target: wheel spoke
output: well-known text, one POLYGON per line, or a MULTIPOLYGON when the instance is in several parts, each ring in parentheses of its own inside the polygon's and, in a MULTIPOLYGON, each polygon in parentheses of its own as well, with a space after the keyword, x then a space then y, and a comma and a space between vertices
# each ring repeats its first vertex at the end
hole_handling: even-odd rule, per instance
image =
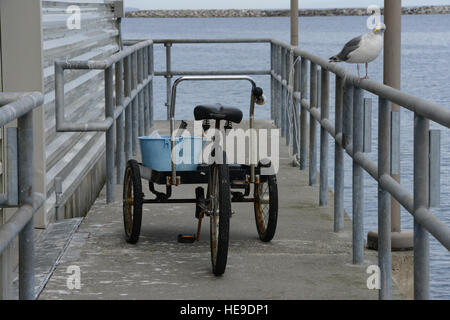
POLYGON ((134 204, 134 198, 128 198, 126 202, 128 204, 126 205, 133 206, 134 204))
POLYGON ((256 205, 258 218, 257 218, 260 228, 261 232, 265 232, 267 228, 269 219, 270 211, 270 198, 269 187, 268 182, 264 182, 257 185, 256 195, 257 201, 256 205))
POLYGON ((126 177, 125 186, 126 184, 126 199, 124 202, 126 206, 125 219, 126 231, 129 236, 132 232, 133 216, 132 210, 132 207, 134 203, 134 199, 132 197, 132 182, 130 174, 128 170, 126 177))

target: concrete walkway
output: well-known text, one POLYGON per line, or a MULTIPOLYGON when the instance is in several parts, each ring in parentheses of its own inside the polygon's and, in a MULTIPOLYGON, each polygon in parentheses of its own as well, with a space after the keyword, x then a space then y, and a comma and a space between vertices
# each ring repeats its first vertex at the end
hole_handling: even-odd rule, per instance
MULTIPOLYGON (((195 233, 197 221, 194 217, 195 205, 144 205, 144 215, 140 240, 136 246, 125 242, 122 215, 122 186, 117 186, 115 204, 106 205, 104 190, 78 229, 39 299, 378 299, 377 290, 367 290, 367 265, 377 264, 376 252, 366 250, 366 260, 363 266, 351 265, 351 221, 347 219, 345 231, 339 234, 333 233, 333 207, 318 207, 318 187, 309 187, 307 172, 291 166, 287 149, 280 139, 280 171, 278 175, 279 201, 279 215, 277 232, 271 244, 258 241, 252 204, 233 204, 234 215, 231 220, 229 253, 227 269, 223 277, 215 277, 211 271, 209 240, 209 219, 204 219, 201 242, 190 244, 181 244, 176 241, 178 233, 195 233), (81 289, 68 290, 67 286, 68 266, 79 266, 81 271, 81 289)), ((186 186, 174 188, 174 195, 194 197, 194 187, 186 186)), ((397 288, 393 288, 395 298, 401 298, 397 288)), ((148 185, 144 182, 144 192, 149 196, 148 185)), ((333 204, 333 195, 330 191, 328 203, 333 204)), ((260 123, 263 127, 269 124, 265 121, 260 123)))

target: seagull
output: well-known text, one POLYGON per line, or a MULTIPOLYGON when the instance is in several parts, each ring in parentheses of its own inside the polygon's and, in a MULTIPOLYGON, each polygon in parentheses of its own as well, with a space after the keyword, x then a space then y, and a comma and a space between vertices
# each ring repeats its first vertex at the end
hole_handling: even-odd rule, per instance
POLYGON ((373 30, 366 34, 361 35, 347 42, 341 52, 336 55, 329 58, 329 62, 339 62, 356 63, 358 72, 359 82, 363 79, 368 79, 368 63, 376 59, 382 51, 383 45, 383 35, 386 29, 386 24, 379 22, 373 30), (365 63, 366 70, 366 74, 364 78, 360 78, 360 71, 359 64, 365 63))

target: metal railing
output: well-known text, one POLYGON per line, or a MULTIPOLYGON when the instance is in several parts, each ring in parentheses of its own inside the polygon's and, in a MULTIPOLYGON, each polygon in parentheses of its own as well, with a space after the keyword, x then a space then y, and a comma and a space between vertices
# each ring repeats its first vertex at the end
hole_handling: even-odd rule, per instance
POLYGON ((114 168, 117 167, 117 182, 122 183, 125 162, 132 158, 137 152, 138 137, 146 134, 151 126, 153 119, 153 44, 151 40, 142 41, 119 52, 104 60, 96 61, 55 61, 55 88, 56 132, 85 132, 94 131, 106 133, 106 183, 107 203, 114 202, 115 177, 114 168), (84 69, 89 70, 97 69, 104 70, 105 89, 105 119, 101 121, 96 121, 85 123, 73 123, 66 121, 64 114, 64 70, 75 70, 80 70, 84 69))
POLYGON ((299 126, 293 126, 293 137, 300 136, 299 157, 300 169, 306 169, 307 151, 307 112, 310 116, 309 135, 309 181, 311 185, 316 183, 317 162, 316 157, 316 125, 320 124, 320 188, 319 203, 326 206, 328 199, 328 134, 335 139, 334 219, 335 225, 334 231, 338 232, 342 230, 344 221, 344 150, 353 160, 353 186, 352 190, 353 208, 353 263, 360 264, 364 259, 363 208, 363 169, 378 182, 378 251, 381 280, 380 299, 392 299, 391 267, 391 214, 390 197, 395 198, 414 218, 414 299, 429 299, 429 232, 445 247, 450 251, 450 228, 429 211, 429 120, 450 128, 450 110, 422 99, 373 81, 367 80, 359 81, 358 77, 349 73, 344 69, 308 52, 293 47, 277 40, 271 40, 272 78, 272 92, 275 98, 272 102, 272 117, 287 138, 289 128, 287 118, 294 114, 295 105, 290 108, 289 95, 300 107, 299 126), (395 180, 390 176, 391 157, 390 150, 391 124, 391 102, 415 113, 414 122, 414 195, 412 196, 395 180), (364 154, 363 97, 363 89, 379 96, 378 141, 378 163, 373 162, 364 154), (329 119, 329 72, 336 74, 335 125, 329 119), (301 62, 294 65, 294 82, 288 80, 288 73, 298 58, 301 62), (320 67, 321 81, 319 86, 317 74, 317 67, 320 67), (309 65, 310 91, 308 100, 308 63, 309 65), (317 96, 322 100, 319 107, 317 96))
MULTIPOLYGON (((7 128, 7 148, 8 152, 7 165, 7 194, 0 194, 0 208, 9 208, 18 207, 18 209, 6 223, 0 227, 0 255, 4 253, 14 239, 19 236, 19 299, 31 300, 35 298, 34 288, 35 284, 34 277, 34 215, 44 202, 44 195, 33 192, 33 183, 33 110, 43 104, 44 96, 40 93, 0 93, 0 128, 12 122, 17 120, 17 127, 7 128)), ((11 283, 3 283, 3 286, 11 287, 11 283)))
MULTIPOLYGON (((60 132, 63 118, 60 109, 63 101, 62 84, 62 70, 70 68, 106 68, 106 119, 100 131, 111 131, 113 121, 135 98, 142 88, 135 83, 132 91, 125 80, 125 94, 128 98, 121 104, 120 88, 114 113, 112 98, 112 63, 118 63, 132 52, 146 47, 148 55, 153 56, 153 44, 163 44, 166 51, 166 70, 154 72, 153 59, 149 60, 151 65, 144 77, 142 87, 149 86, 152 95, 151 80, 153 75, 166 77, 166 106, 169 107, 173 76, 198 75, 269 75, 271 79, 271 117, 293 149, 293 154, 298 154, 298 165, 304 171, 309 157, 309 182, 311 186, 317 182, 316 125, 320 125, 320 182, 319 205, 328 205, 328 136, 335 139, 334 171, 334 232, 340 232, 344 226, 344 151, 353 159, 353 263, 360 264, 364 258, 363 207, 363 170, 378 182, 378 237, 379 265, 381 272, 381 288, 379 292, 379 299, 392 299, 391 266, 391 231, 390 196, 394 197, 414 218, 414 293, 416 299, 429 299, 429 232, 445 247, 450 250, 450 228, 429 211, 429 120, 450 128, 450 111, 438 105, 370 80, 361 81, 347 70, 305 51, 274 39, 162 39, 158 40, 130 40, 123 43, 132 47, 102 62, 59 62, 55 70, 57 77, 57 114, 60 132), (269 70, 195 71, 172 70, 172 58, 171 49, 174 44, 212 44, 217 43, 263 43, 270 44, 271 65, 269 70), (414 197, 390 176, 391 158, 390 144, 391 130, 391 102, 415 113, 414 128, 414 197), (365 140, 363 120, 363 89, 379 96, 378 164, 372 161, 363 153, 365 140), (329 120, 329 72, 336 74, 335 124, 329 120), (289 141, 291 129, 293 133, 293 141, 289 141), (318 82, 318 67, 320 67, 320 82, 318 82), (292 68, 294 76, 289 79, 292 68), (308 99, 308 77, 310 90, 308 99), (309 127, 307 119, 309 113, 309 127)), ((131 138, 134 152, 137 136, 136 128, 149 128, 143 122, 145 112, 136 113, 138 108, 133 105, 133 112, 126 115, 126 154, 127 160, 131 154, 129 139, 131 138), (133 128, 132 134, 127 131, 133 128)), ((108 191, 108 202, 112 201, 114 157, 110 156, 114 151, 114 137, 107 133, 108 191)), ((118 136, 118 173, 123 171, 123 161, 119 159, 123 141, 118 136)), ((81 131, 92 130, 99 131, 98 126, 89 124, 74 128, 81 131)), ((151 111, 153 106, 150 98, 148 103, 143 105, 151 111)), ((125 79, 130 79, 130 67, 126 68, 125 79)))

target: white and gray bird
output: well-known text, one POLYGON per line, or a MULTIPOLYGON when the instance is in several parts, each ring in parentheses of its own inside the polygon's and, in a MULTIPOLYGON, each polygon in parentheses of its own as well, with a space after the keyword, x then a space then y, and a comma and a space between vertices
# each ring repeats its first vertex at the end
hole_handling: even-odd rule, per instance
POLYGON ((359 81, 362 79, 368 79, 368 63, 376 59, 382 51, 383 45, 383 35, 386 29, 386 24, 379 22, 374 29, 368 33, 357 37, 347 42, 341 52, 336 55, 329 58, 329 62, 343 62, 357 64, 357 66, 359 81), (366 70, 366 74, 364 78, 360 78, 360 71, 359 64, 365 64, 366 70))

